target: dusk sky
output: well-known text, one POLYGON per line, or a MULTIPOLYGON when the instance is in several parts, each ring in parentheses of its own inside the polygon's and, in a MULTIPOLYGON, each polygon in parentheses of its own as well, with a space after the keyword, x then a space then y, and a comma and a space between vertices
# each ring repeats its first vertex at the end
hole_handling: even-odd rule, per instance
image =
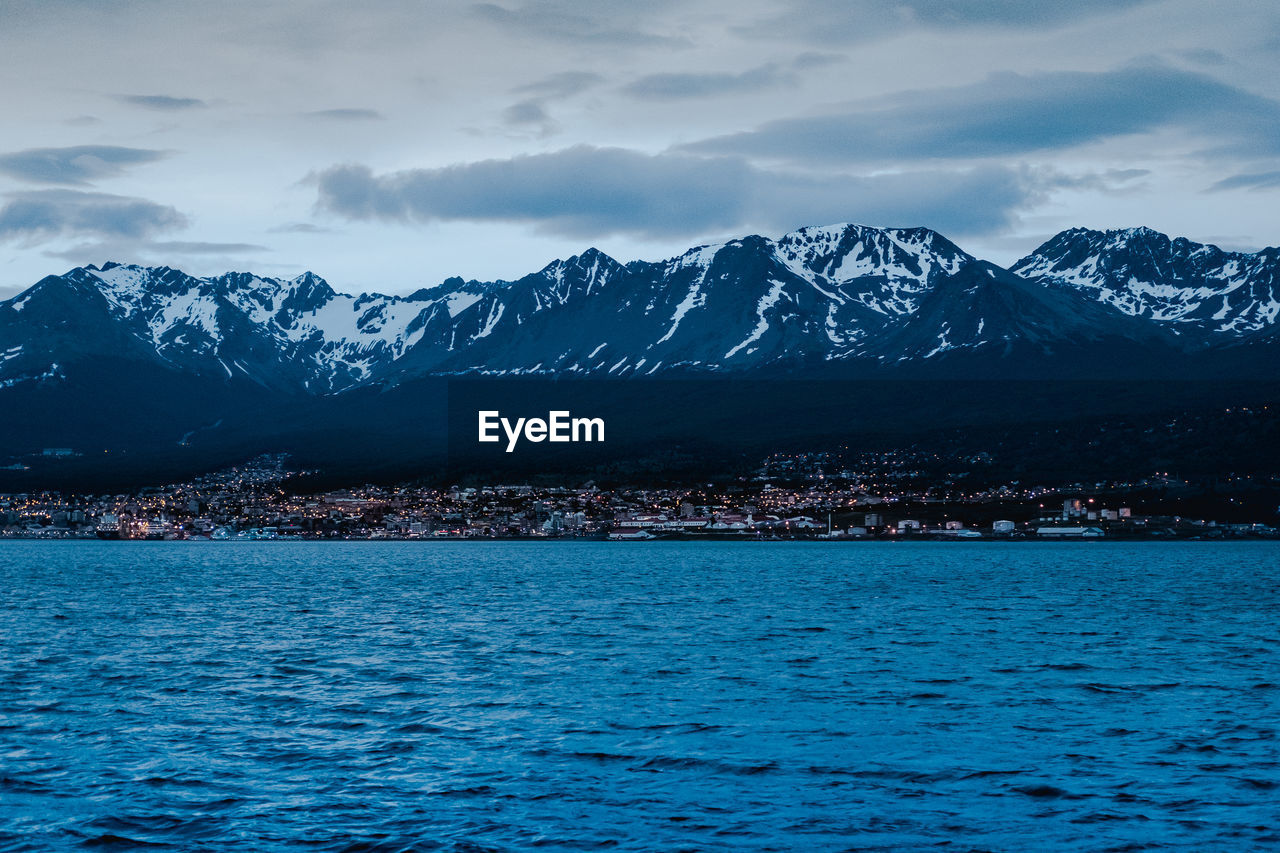
POLYGON ((341 290, 404 293, 448 277, 513 278, 594 245, 621 260, 666 258, 699 243, 837 222, 934 227, 974 254, 1007 264, 1062 228, 1150 226, 1175 236, 1251 250, 1280 241, 1280 5, 1270 0, 849 0, 695 0, 427 2, 173 2, 165 0, 6 0, 0 8, 0 63, 6 116, 0 127, 0 297, 78 265, 112 260, 174 266, 199 275, 235 269, 290 276, 311 268, 341 290))

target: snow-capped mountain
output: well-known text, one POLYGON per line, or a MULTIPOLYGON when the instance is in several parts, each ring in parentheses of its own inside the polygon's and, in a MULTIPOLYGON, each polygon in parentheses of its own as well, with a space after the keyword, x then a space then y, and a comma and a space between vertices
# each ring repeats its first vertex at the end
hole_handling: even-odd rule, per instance
POLYGON ((310 391, 335 391, 362 382, 431 333, 446 334, 459 311, 479 296, 462 288, 409 297, 340 294, 311 272, 287 281, 235 272, 203 280, 172 269, 105 264, 102 268, 90 266, 47 278, 0 307, 0 337, 10 361, 39 362, 83 354, 118 357, 144 356, 184 370, 231 378, 246 377, 267 386, 302 387, 310 391))
POLYGON ((339 293, 312 273, 282 280, 239 272, 199 279, 173 269, 106 264, 48 277, 0 307, 0 385, 50 381, 68 364, 90 360, 138 363, 221 381, 243 381, 278 391, 329 394, 367 385, 390 386, 415 377, 458 374, 624 377, 665 375, 673 371, 718 374, 940 363, 959 354, 1027 362, 1025 358, 1122 344, 1161 353, 1205 347, 1203 336, 1176 333, 1211 329, 1223 343, 1238 343, 1242 334, 1270 341, 1279 311, 1276 249, 1244 256, 1142 230, 1119 232, 1064 231, 1009 271, 978 260, 932 230, 839 225, 802 229, 775 239, 755 236, 694 248, 668 261, 620 263, 594 248, 512 282, 447 281, 405 296, 339 293))
POLYGON ((839 359, 858 354, 859 342, 912 311, 935 283, 974 260, 940 235, 925 229, 881 229, 846 225, 803 229, 775 241, 756 237, 696 248, 668 261, 621 264, 594 248, 513 282, 468 282, 455 278, 405 297, 338 293, 312 272, 289 280, 235 273, 200 279, 176 270, 112 264, 80 268, 45 279, 0 307, 0 343, 6 358, 1 375, 42 372, 57 360, 92 355, 153 359, 184 370, 321 393, 426 373, 651 375, 663 368, 735 370, 778 361, 839 359))
POLYGON ((531 312, 517 329, 494 335, 438 362, 436 369, 502 374, 535 372, 614 376, 654 375, 664 370, 734 371, 778 364, 823 362, 856 357, 865 340, 914 311, 923 295, 938 282, 974 260, 943 237, 925 229, 876 229, 853 225, 802 229, 775 241, 757 236, 692 249, 677 258, 655 263, 637 261, 621 267, 596 251, 553 265, 512 288, 538 287, 545 278, 565 290, 562 280, 579 279, 578 292, 596 297, 562 301, 555 311, 531 312))
POLYGON ((1280 249, 1270 248, 1254 253, 1231 252, 1182 238, 1174 239, 1148 228, 1100 231, 1077 228, 1062 232, 1010 267, 1017 275, 1075 289, 1128 315, 1144 317, 1184 333, 1201 333, 1213 338, 1245 336, 1274 327, 1280 314, 1280 249))

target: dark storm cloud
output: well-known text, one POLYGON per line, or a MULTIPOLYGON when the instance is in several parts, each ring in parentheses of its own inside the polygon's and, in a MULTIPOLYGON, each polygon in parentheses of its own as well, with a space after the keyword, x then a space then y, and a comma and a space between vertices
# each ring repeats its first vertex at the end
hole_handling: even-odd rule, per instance
POLYGON ((129 167, 153 162, 165 156, 165 152, 154 150, 112 146, 85 145, 61 148, 45 148, 29 149, 0 155, 0 173, 25 182, 76 185, 85 185, 94 180, 119 175, 129 167))
POLYGON ((6 203, 0 207, 0 240, 21 239, 33 243, 64 236, 110 238, 146 238, 157 233, 186 226, 186 218, 174 208, 140 198, 69 190, 43 190, 10 194, 6 203))
POLYGON ((1208 188, 1210 192, 1237 189, 1248 189, 1255 190, 1276 188, 1280 187, 1280 170, 1255 173, 1238 174, 1219 181, 1208 188))
POLYGON ((745 227, 787 229, 801 225, 853 219, 865 222, 932 225, 959 234, 980 233, 1008 225, 1014 211, 1038 192, 1022 172, 1001 167, 946 171, 936 170, 869 177, 804 175, 763 170, 738 157, 694 157, 678 153, 651 155, 629 150, 578 146, 557 152, 378 175, 360 165, 338 166, 312 176, 320 209, 349 219, 412 222, 443 220, 526 223, 565 236, 590 238, 615 232, 649 238, 675 237, 745 227))
POLYGON ((769 64, 738 73, 695 73, 661 72, 643 76, 621 88, 622 92, 634 98, 650 100, 671 100, 748 93, 749 94, 794 81, 792 75, 777 64, 769 64))
POLYGON ((581 44, 595 44, 614 47, 688 46, 688 38, 655 33, 644 25, 655 18, 654 13, 668 7, 670 3, 657 0, 598 0, 590 3, 579 0, 539 0, 510 6, 487 2, 474 4, 471 8, 474 16, 503 27, 522 37, 535 36, 581 44))
POLYGON ((951 30, 968 28, 1035 29, 1065 25, 1094 16, 1161 1, 1154 0, 976 0, 860 0, 855 3, 844 0, 791 0, 781 11, 737 28, 742 34, 771 39, 784 35, 819 42, 861 42, 890 37, 912 30, 951 30))
POLYGON ((202 108, 207 106, 206 102, 200 99, 188 97, 179 97, 164 95, 151 95, 132 94, 116 96, 121 102, 151 110, 162 111, 177 111, 196 108, 202 108))
POLYGON ((529 95, 533 97, 554 99, 571 97, 595 86, 603 81, 603 77, 597 73, 582 71, 567 71, 553 74, 539 80, 519 86, 511 90, 515 94, 529 95))
POLYGON ((312 118, 345 121, 358 121, 383 120, 384 116, 376 110, 361 108, 336 108, 309 112, 302 114, 308 118, 312 118))
POLYGON ((688 150, 712 153, 729 153, 808 162, 899 162, 906 159, 942 159, 1011 156, 1067 148, 1118 137, 1170 128, 1189 132, 1210 141, 1217 153, 1280 154, 1280 103, 1228 85, 1206 75, 1164 67, 1143 67, 1104 72, 997 73, 978 83, 959 87, 910 92, 853 104, 842 111, 813 117, 775 120, 756 129, 689 144, 688 150))

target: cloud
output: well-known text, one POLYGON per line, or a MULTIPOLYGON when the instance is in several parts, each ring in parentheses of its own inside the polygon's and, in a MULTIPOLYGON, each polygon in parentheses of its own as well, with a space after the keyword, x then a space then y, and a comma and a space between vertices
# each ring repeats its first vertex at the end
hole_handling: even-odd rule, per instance
POLYGON ((798 55, 792 62, 792 66, 797 69, 804 69, 822 67, 847 61, 849 57, 844 54, 809 51, 798 55))
POLYGON ((171 241, 150 242, 144 247, 148 252, 163 254, 185 254, 196 255, 253 253, 270 251, 269 247, 256 244, 231 242, 171 241))
POLYGON ((294 223, 288 223, 267 229, 267 233, 302 234, 319 234, 332 233, 332 229, 305 222, 296 222, 294 223))
POLYGON ((515 103, 505 109, 503 113, 504 122, 511 125, 546 125, 550 123, 551 119, 541 101, 532 99, 515 103))
POLYGON ((558 233, 580 235, 617 232, 676 233, 710 225, 726 227, 738 218, 735 186, 743 185, 749 167, 736 157, 707 159, 680 155, 655 157, 627 150, 582 146, 551 153, 461 164, 437 169, 411 170, 378 176, 364 166, 337 166, 314 176, 320 208, 347 218, 409 221, 454 220, 532 222, 558 233))
POLYGON ((535 36, 553 40, 613 47, 658 47, 689 46, 687 37, 660 34, 647 29, 644 25, 655 18, 654 14, 670 2, 605 2, 573 0, 536 0, 511 7, 489 2, 476 3, 471 8, 473 15, 488 22, 505 28, 524 38, 535 36))
POLYGON ((1204 66, 1222 66, 1228 63, 1227 57, 1219 51, 1206 48, 1193 48, 1175 51, 1176 55, 1190 62, 1204 66))
POLYGON ((1107 192, 1129 191, 1135 188, 1134 182, 1152 173, 1146 169, 1131 168, 1129 169, 1109 169, 1099 172, 1089 172, 1077 174, 1066 174, 1053 169, 1035 169, 1031 170, 1040 185, 1053 188, 1107 192))
POLYGON ((42 256, 62 259, 77 264, 99 262, 104 259, 151 264, 172 264, 175 257, 180 256, 200 258, 202 263, 212 259, 235 258, 272 251, 269 247, 256 244, 229 242, 150 241, 129 239, 105 238, 41 251, 42 256))
POLYGON ((743 224, 757 223, 781 231, 801 226, 849 221, 886 226, 926 226, 950 235, 965 236, 1000 232, 1014 223, 1019 211, 1043 199, 1053 186, 1037 182, 1029 171, 1003 166, 989 165, 971 169, 947 170, 931 169, 866 176, 818 176, 758 171, 750 197, 751 211, 743 224))
POLYGON ((905 159, 940 159, 1005 157, 1077 146, 1123 136, 1174 128, 1218 142, 1215 153, 1280 154, 1280 103, 1217 81, 1207 75, 1150 65, 1105 72, 998 73, 971 85, 903 93, 852 104, 839 111, 817 116, 774 120, 752 130, 688 144, 688 151, 753 156, 813 163, 900 163, 905 159))
POLYGON ((777 64, 768 64, 739 73, 695 73, 661 72, 643 76, 621 88, 623 93, 634 98, 649 100, 669 100, 749 93, 792 82, 794 77, 777 64))
POLYGON ((527 99, 513 104, 504 109, 501 116, 503 124, 512 129, 532 134, 539 138, 550 137, 560 131, 560 125, 552 116, 548 110, 545 101, 540 99, 527 99))
POLYGON ((94 180, 120 175, 129 167, 153 162, 166 156, 163 151, 113 146, 84 145, 62 148, 45 148, 29 149, 0 155, 0 173, 26 182, 74 185, 85 185, 94 180))
POLYGON ((550 136, 559 130, 559 126, 548 110, 549 103, 570 98, 599 84, 603 78, 595 73, 579 71, 569 71, 558 73, 512 89, 512 93, 532 96, 509 105, 502 111, 502 120, 508 127, 534 129, 540 137, 550 136))
POLYGON ((309 112, 302 114, 307 117, 312 118, 349 121, 383 120, 384 116, 376 110, 360 108, 336 108, 309 112))
POLYGON ((634 98, 650 100, 670 100, 754 93, 764 89, 796 84, 799 78, 796 72, 822 67, 844 61, 848 57, 831 53, 807 52, 799 55, 786 64, 770 63, 736 73, 708 72, 659 72, 643 76, 622 87, 622 92, 634 98))
POLYGON ((163 95, 151 95, 132 94, 116 96, 118 100, 124 103, 156 111, 176 111, 197 108, 203 108, 207 106, 206 102, 200 99, 188 97, 178 97, 163 95))
POLYGON ((80 237, 145 239, 160 232, 183 227, 187 224, 186 218, 174 208, 140 198, 70 190, 43 190, 9 194, 7 202, 0 208, 0 240, 25 240, 29 245, 60 237, 80 237))
POLYGON ((1220 180, 1209 187, 1207 191, 1212 192, 1239 189, 1260 190, 1280 187, 1280 170, 1263 172, 1239 174, 1220 180))
POLYGON ((999 29, 1039 29, 1059 27, 1092 17, 1124 10, 1160 0, 990 0, 861 0, 854 4, 843 0, 790 0, 782 12, 771 14, 736 28, 740 34, 774 40, 782 35, 820 43, 864 42, 891 37, 915 30, 949 31, 968 28, 999 29))
POLYGON ((545 99, 558 99, 571 97, 589 89, 603 82, 604 77, 593 72, 579 71, 567 71, 554 74, 536 81, 519 86, 511 90, 515 94, 522 94, 545 99))
POLYGON ((747 227, 787 230, 801 225, 853 220, 884 224, 922 224, 959 234, 981 233, 1009 225, 1016 210, 1046 190, 1024 171, 995 166, 964 170, 932 170, 871 176, 811 175, 761 169, 736 156, 698 157, 676 152, 652 155, 625 149, 578 146, 554 152, 378 175, 363 165, 337 166, 309 177, 318 190, 317 208, 347 219, 416 222, 444 220, 526 223, 543 231, 576 238, 595 238, 611 234, 628 234, 644 238, 686 237, 747 227))

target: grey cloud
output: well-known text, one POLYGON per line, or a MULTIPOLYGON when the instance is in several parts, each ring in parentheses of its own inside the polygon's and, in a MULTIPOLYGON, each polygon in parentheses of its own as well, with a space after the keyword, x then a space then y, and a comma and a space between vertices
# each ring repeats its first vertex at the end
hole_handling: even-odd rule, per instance
POLYGON ((176 111, 195 108, 202 108, 207 106, 206 102, 200 99, 188 97, 179 97, 164 95, 151 95, 132 94, 117 96, 121 102, 151 110, 162 111, 176 111))
POLYGON ((844 54, 809 51, 798 55, 792 62, 792 67, 799 69, 805 69, 823 67, 847 61, 848 57, 844 54))
POLYGON ((129 167, 153 162, 165 156, 165 152, 154 150, 112 146, 85 145, 61 148, 47 148, 29 149, 0 155, 0 173, 26 182, 77 185, 84 185, 94 180, 119 175, 129 167))
POLYGON ((1188 131, 1218 143, 1217 153, 1280 154, 1280 103, 1225 84, 1199 73, 1149 66, 1102 72, 997 73, 978 83, 959 87, 913 92, 852 104, 843 111, 812 117, 775 120, 753 130, 691 143, 688 150, 795 160, 808 163, 859 162, 900 162, 904 159, 939 159, 1011 156, 1038 151, 1067 148, 1117 137, 1169 128, 1188 131))
POLYGON ((332 229, 327 228, 310 223, 300 222, 289 223, 267 229, 268 233, 319 234, 332 233, 332 229))
POLYGON ((627 150, 581 146, 547 154, 520 156, 506 160, 489 160, 434 169, 411 170, 378 176, 364 166, 339 166, 316 175, 319 208, 352 219, 501 221, 535 223, 550 231, 577 236, 625 232, 666 236, 708 226, 727 227, 740 218, 740 189, 751 169, 737 158, 706 159, 679 155, 654 157, 627 150))
POLYGON ((0 241, 18 239, 33 243, 64 236, 142 239, 163 231, 183 227, 187 224, 186 218, 175 208, 140 198, 70 190, 43 190, 11 194, 0 210, 0 241))
POLYGON ((556 74, 515 88, 512 92, 532 96, 512 104, 503 111, 502 117, 505 124, 514 127, 535 128, 541 136, 548 136, 558 131, 559 126, 548 111, 547 103, 570 98, 600 83, 603 78, 592 72, 570 71, 556 74))
POLYGON ((1181 50, 1176 52, 1178 56, 1191 62, 1205 66, 1219 66, 1227 64, 1228 60, 1225 55, 1216 50, 1203 48, 1181 50))
POLYGON ((1112 192, 1132 189, 1135 181, 1152 173, 1146 169, 1131 168, 1129 169, 1110 169, 1100 172, 1090 172, 1079 174, 1067 174, 1051 169, 1032 169, 1038 183, 1045 187, 1112 192))
POLYGON ((167 254, 187 254, 196 255, 253 253, 271 251, 268 247, 256 244, 228 242, 161 241, 148 243, 145 247, 148 252, 167 254))
POLYGON ((504 110, 503 116, 505 123, 513 125, 546 124, 551 121, 550 117, 540 101, 536 100, 525 100, 513 104, 504 110))
MULTIPOLYGON (((1161 0, 1073 0, 1067 4, 1059 0, 984 0, 976 3, 971 0, 874 0, 862 4, 868 12, 890 13, 917 22, 943 27, 971 25, 988 26, 1039 27, 1064 23, 1142 5, 1161 0)), ((846 5, 836 2, 826 2, 827 7, 846 5)))
POLYGON ((736 28, 739 33, 772 40, 783 34, 821 43, 861 42, 890 37, 913 30, 949 30, 969 28, 1036 29, 1066 25, 1086 18, 1160 1, 1151 0, 979 0, 860 0, 855 4, 844 0, 791 0, 782 11, 736 28))
POLYGON ((885 224, 924 224, 958 234, 981 233, 1006 226, 1019 208, 1041 192, 1024 172, 993 166, 970 170, 934 170, 878 176, 818 176, 763 170, 738 157, 694 157, 679 153, 651 155, 629 150, 580 146, 543 154, 378 175, 361 165, 337 166, 310 177, 318 189, 317 208, 348 219, 423 222, 442 220, 528 223, 553 234, 591 238, 620 233, 649 238, 687 236, 746 227, 788 229, 801 225, 853 219, 885 224))
POLYGON ((560 126, 548 111, 544 102, 537 99, 529 99, 508 106, 502 113, 502 120, 505 125, 514 130, 532 134, 540 138, 549 137, 559 132, 560 126))
POLYGON ((751 195, 752 217, 743 223, 756 222, 777 230, 787 230, 800 226, 848 221, 887 226, 925 226, 958 237, 999 232, 1012 224, 1020 210, 1043 197, 1049 187, 1039 185, 1023 170, 991 165, 974 169, 952 170, 926 170, 868 176, 817 177, 758 171, 751 195))
POLYGON ((799 55, 786 64, 771 63, 735 73, 713 72, 659 72, 643 76, 622 87, 622 92, 634 98, 650 100, 675 100, 679 99, 753 93, 766 89, 786 85, 794 85, 798 80, 797 72, 830 65, 847 60, 843 54, 807 52, 799 55))
POLYGON ((1208 191, 1212 192, 1237 189, 1248 189, 1253 190, 1268 189, 1280 187, 1280 170, 1263 172, 1239 174, 1218 181, 1209 187, 1208 191))
POLYGON ((528 95, 539 98, 550 98, 555 99, 572 97, 597 85, 603 81, 603 77, 597 73, 582 71, 567 71, 553 74, 539 80, 519 86, 512 90, 513 93, 528 95))
POLYGON ((555 40, 623 47, 688 46, 689 42, 685 37, 659 34, 643 26, 654 17, 653 13, 671 5, 662 1, 630 2, 598 0, 594 2, 576 2, 572 0, 539 0, 510 7, 490 2, 477 3, 471 7, 473 14, 482 19, 513 31, 523 37, 532 35, 555 40))
MULTIPOLYGON (((236 243, 170 241, 152 241, 123 238, 104 238, 75 244, 66 247, 52 248, 40 252, 46 257, 63 259, 79 265, 109 259, 117 261, 144 263, 173 263, 174 256, 187 256, 204 260, 232 258, 260 254, 271 249, 256 244, 236 243)), ((260 260, 254 263, 259 268, 269 266, 260 260)))
POLYGON ((305 117, 313 118, 349 121, 383 120, 384 116, 376 110, 361 108, 337 108, 304 113, 305 117))
POLYGON ((651 100, 669 100, 754 92, 793 81, 793 77, 777 64, 769 64, 738 73, 694 73, 662 72, 643 76, 621 88, 623 93, 635 98, 651 100))

